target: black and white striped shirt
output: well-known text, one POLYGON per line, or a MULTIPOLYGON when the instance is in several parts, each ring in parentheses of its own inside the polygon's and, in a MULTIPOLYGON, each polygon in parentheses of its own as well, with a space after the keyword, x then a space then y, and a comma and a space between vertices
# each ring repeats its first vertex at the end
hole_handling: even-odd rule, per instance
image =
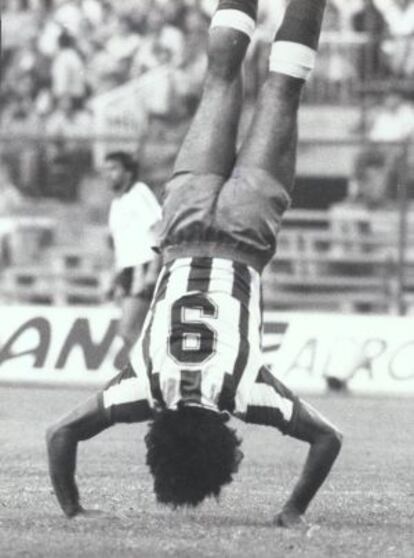
POLYGON ((200 404, 206 407, 233 410, 234 406, 243 407, 243 391, 255 381, 260 363, 260 333, 261 321, 260 298, 260 276, 254 269, 227 259, 213 258, 181 258, 165 266, 160 274, 151 309, 140 341, 131 359, 132 368, 139 370, 145 368, 149 376, 152 395, 158 403, 169 408, 175 408, 180 401, 190 404, 200 404))
POLYGON ((113 422, 133 422, 148 419, 152 408, 177 408, 178 404, 197 405, 219 411, 226 411, 246 421, 276 426, 284 432, 291 427, 297 398, 262 365, 261 344, 261 299, 260 276, 252 267, 222 258, 179 258, 166 265, 161 271, 150 310, 140 338, 131 355, 131 365, 109 384, 103 393, 103 405, 113 422))

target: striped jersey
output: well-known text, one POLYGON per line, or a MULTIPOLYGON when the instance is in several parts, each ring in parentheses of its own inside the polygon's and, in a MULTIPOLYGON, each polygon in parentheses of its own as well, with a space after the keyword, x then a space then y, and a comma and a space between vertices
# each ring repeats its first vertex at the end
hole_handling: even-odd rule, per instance
POLYGON ((244 412, 261 364, 261 297, 260 276, 252 267, 223 258, 189 257, 178 259, 164 266, 159 277, 151 307, 141 336, 131 356, 131 365, 138 377, 144 370, 148 376, 149 397, 155 406, 175 408, 180 402, 191 405, 201 405, 210 409, 244 412))

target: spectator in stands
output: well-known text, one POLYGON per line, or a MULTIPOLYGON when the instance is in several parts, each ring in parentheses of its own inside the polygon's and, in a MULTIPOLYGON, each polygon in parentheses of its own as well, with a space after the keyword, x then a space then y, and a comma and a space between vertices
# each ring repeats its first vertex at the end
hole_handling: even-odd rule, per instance
MULTIPOLYGON (((184 25, 184 21, 191 3, 185 0, 175 0, 173 3, 168 0, 162 0, 158 3, 162 12, 164 21, 166 25, 171 25, 175 27, 179 28, 183 30, 184 25)), ((194 5, 193 4, 192 8, 200 12, 199 8, 194 5)))
POLYGON ((88 81, 88 85, 94 96, 102 94, 115 88, 122 84, 125 80, 126 69, 113 58, 107 51, 99 39, 95 39, 90 42, 88 59, 86 63, 86 73, 88 81))
POLYGON ((89 38, 92 42, 96 41, 103 46, 113 33, 113 28, 117 20, 117 13, 115 9, 116 5, 108 0, 103 0, 99 2, 99 17, 89 14, 87 9, 85 10, 87 14, 88 20, 92 28, 92 32, 90 33, 89 38))
POLYGON ((74 99, 69 95, 61 96, 56 109, 46 120, 45 130, 49 140, 47 144, 48 178, 48 183, 46 187, 50 195, 73 201, 77 196, 78 187, 83 173, 90 169, 91 161, 91 148, 88 138, 92 128, 92 118, 90 113, 81 106, 77 108, 74 99))
POLYGON ((131 21, 128 17, 120 15, 116 17, 111 36, 106 43, 105 49, 114 62, 119 63, 123 63, 127 62, 129 70, 129 63, 139 48, 142 41, 142 39, 133 27, 131 21))
POLYGON ((171 25, 165 23, 162 11, 153 6, 147 14, 145 22, 145 34, 141 45, 133 61, 131 72, 131 76, 135 77, 144 73, 161 65, 169 64, 177 68, 182 62, 184 53, 184 36, 182 32, 178 27, 171 25))
POLYGON ((0 161, 0 216, 4 216, 9 217, 15 213, 24 203, 24 199, 11 178, 9 169, 7 165, 4 161, 0 161))
POLYGON ((386 51, 389 57, 389 62, 395 75, 403 77, 411 77, 414 71, 414 3, 410 0, 378 0, 383 7, 385 16, 388 22, 391 38, 386 45, 386 51))
POLYGON ((356 70, 352 55, 352 50, 347 43, 342 40, 343 34, 343 16, 338 2, 327 2, 326 11, 327 16, 324 20, 322 30, 323 31, 321 45, 318 62, 316 66, 313 78, 318 85, 316 102, 324 102, 326 98, 335 98, 336 102, 340 102, 347 96, 348 86, 349 82, 356 77, 356 70))
POLYGON ((332 2, 328 2, 326 8, 326 16, 323 23, 323 32, 328 32, 340 33, 342 30, 342 20, 341 13, 339 7, 336 3, 332 2))
POLYGON ((364 80, 381 77, 386 74, 386 67, 382 49, 382 44, 388 30, 386 22, 383 14, 378 8, 373 0, 363 0, 360 8, 352 16, 351 22, 353 30, 359 33, 364 33, 367 42, 363 43, 358 53, 357 66, 359 78, 364 80))
POLYGON ((81 39, 84 32, 87 27, 88 23, 83 6, 84 0, 55 0, 55 10, 53 16, 54 21, 70 35, 76 38, 81 39))
POLYGON ((183 31, 174 25, 166 24, 163 11, 155 5, 147 12, 145 23, 145 32, 142 43, 132 63, 130 77, 136 78, 150 71, 159 70, 154 76, 151 85, 151 94, 148 98, 147 109, 151 115, 161 119, 168 118, 174 113, 179 116, 182 108, 178 98, 180 93, 177 89, 177 85, 181 85, 176 78, 176 74, 184 63, 185 45, 185 37, 183 31))
MULTIPOLYGON (((2 216, 9 218, 15 214, 24 204, 24 199, 12 181, 10 175, 8 167, 3 161, 0 161, 0 219, 2 216)), ((10 264, 11 260, 10 245, 10 230, 7 224, 4 227, 0 226, 0 271, 10 264)))
POLYGON ((389 155, 386 150, 373 147, 362 151, 356 158, 353 176, 353 187, 351 188, 349 202, 362 206, 369 210, 389 208, 393 205, 393 196, 391 195, 392 187, 396 185, 391 183, 394 161, 394 157, 389 155))
POLYGON ((395 172, 395 156, 377 148, 368 148, 360 153, 355 159, 354 170, 349 183, 348 194, 344 200, 332 206, 330 210, 330 226, 334 239, 332 250, 337 254, 345 254, 372 251, 379 248, 381 242, 385 243, 395 235, 395 229, 396 221, 389 217, 396 212, 395 193, 397 188, 395 172))
MULTIPOLYGON (((34 111, 30 93, 21 96, 16 95, 9 103, 4 111, 1 123, 10 140, 2 146, 3 157, 9 164, 12 181, 25 193, 32 196, 38 195, 43 153, 42 152, 42 145, 37 141, 44 131, 43 123, 39 115, 34 111)), ((23 78, 19 87, 25 86, 23 78)), ((30 83, 27 87, 30 89, 30 83)))
POLYGON ((58 40, 63 30, 61 26, 54 20, 52 16, 47 17, 40 23, 38 31, 38 47, 41 53, 45 56, 52 60, 56 53, 58 49, 58 40))
POLYGON ((87 69, 88 81, 91 91, 95 95, 108 91, 124 83, 131 77, 130 70, 132 61, 140 46, 142 39, 139 34, 135 31, 129 19, 124 16, 115 16, 116 18, 111 24, 112 29, 107 39, 102 32, 96 33, 94 37, 90 39, 88 46, 87 69))
POLYGON ((58 42, 58 51, 53 61, 51 69, 52 87, 52 91, 54 96, 58 101, 63 98, 71 97, 75 103, 80 104, 86 95, 87 89, 87 85, 84 61, 78 51, 73 37, 64 30, 59 37, 58 42))
POLYGON ((199 10, 192 8, 185 12, 183 24, 183 29, 185 33, 185 41, 184 58, 181 65, 174 74, 174 78, 175 92, 184 104, 185 111, 188 115, 193 113, 200 97, 203 83, 207 66, 206 47, 208 32, 209 21, 205 15, 199 10))
POLYGON ((2 84, 5 89, 12 93, 11 97, 14 97, 14 92, 18 90, 22 79, 30 80, 31 88, 30 94, 34 100, 36 95, 41 88, 50 85, 49 74, 49 60, 38 50, 37 38, 35 34, 24 34, 20 42, 20 48, 14 49, 9 58, 9 63, 3 72, 3 77, 4 83, 2 84))
POLYGON ((94 28, 98 27, 102 25, 105 19, 105 14, 109 7, 110 9, 110 2, 107 0, 83 0, 82 5, 82 10, 85 17, 89 24, 94 28))
POLYGON ((31 112, 32 104, 32 91, 31 80, 22 78, 21 89, 17 94, 10 96, 8 104, 3 110, 1 124, 3 128, 13 133, 21 133, 31 127, 33 121, 38 122, 37 115, 31 112))
MULTIPOLYGON (((125 151, 116 151, 106 155, 104 166, 104 174, 105 180, 114 197, 110 208, 109 225, 113 241, 116 273, 113 282, 112 293, 121 305, 121 315, 118 332, 124 344, 123 358, 125 358, 136 341, 139 335, 149 308, 159 268, 159 261, 151 247, 155 245, 152 230, 161 218, 161 208, 150 188, 138 179, 139 168, 132 156, 125 151)), ((122 358, 118 364, 122 366, 122 358)))
POLYGON ((75 148, 79 147, 79 139, 87 138, 90 133, 92 122, 91 114, 80 104, 77 99, 68 94, 58 97, 56 108, 48 118, 46 122, 46 131, 47 135, 69 140, 66 144, 71 145, 75 148))
POLYGON ((371 117, 371 122, 368 133, 369 137, 372 141, 389 142, 395 141, 396 142, 403 141, 409 137, 414 133, 414 107, 412 102, 405 100, 403 94, 397 90, 390 90, 375 108, 371 117))
POLYGON ((30 9, 28 0, 8 0, 7 7, 3 5, 3 1, 1 6, 2 32, 1 42, 2 52, 2 61, 7 62, 8 56, 20 46, 22 35, 34 36, 37 30, 36 14, 30 9), (24 34, 21 33, 24 28, 24 34))

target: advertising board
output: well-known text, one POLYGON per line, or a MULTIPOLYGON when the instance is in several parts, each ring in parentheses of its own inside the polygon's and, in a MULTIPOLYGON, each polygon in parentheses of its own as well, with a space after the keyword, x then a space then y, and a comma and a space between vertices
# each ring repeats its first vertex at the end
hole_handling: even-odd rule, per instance
MULTIPOLYGON (((414 393, 414 334, 413 319, 409 317, 337 315, 332 314, 280 313, 265 313, 263 343, 263 359, 275 375, 295 391, 309 393, 324 393, 329 385, 344 385, 352 393, 409 395, 414 393)), ((6 307, 0 309, 2 317, 0 324, 0 382, 101 385, 116 373, 122 347, 117 337, 117 309, 110 306, 98 308, 60 307, 6 307)))

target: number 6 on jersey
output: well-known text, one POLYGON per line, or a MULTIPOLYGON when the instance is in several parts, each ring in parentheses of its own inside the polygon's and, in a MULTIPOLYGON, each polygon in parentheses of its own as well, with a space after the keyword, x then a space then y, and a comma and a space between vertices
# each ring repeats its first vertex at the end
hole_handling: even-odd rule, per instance
POLYGON ((168 341, 168 349, 170 354, 178 363, 189 364, 200 364, 206 362, 215 352, 217 335, 215 330, 203 321, 203 318, 207 317, 216 319, 218 316, 218 309, 214 302, 204 294, 198 293, 184 296, 174 302, 171 308, 171 314, 170 331, 168 341))

